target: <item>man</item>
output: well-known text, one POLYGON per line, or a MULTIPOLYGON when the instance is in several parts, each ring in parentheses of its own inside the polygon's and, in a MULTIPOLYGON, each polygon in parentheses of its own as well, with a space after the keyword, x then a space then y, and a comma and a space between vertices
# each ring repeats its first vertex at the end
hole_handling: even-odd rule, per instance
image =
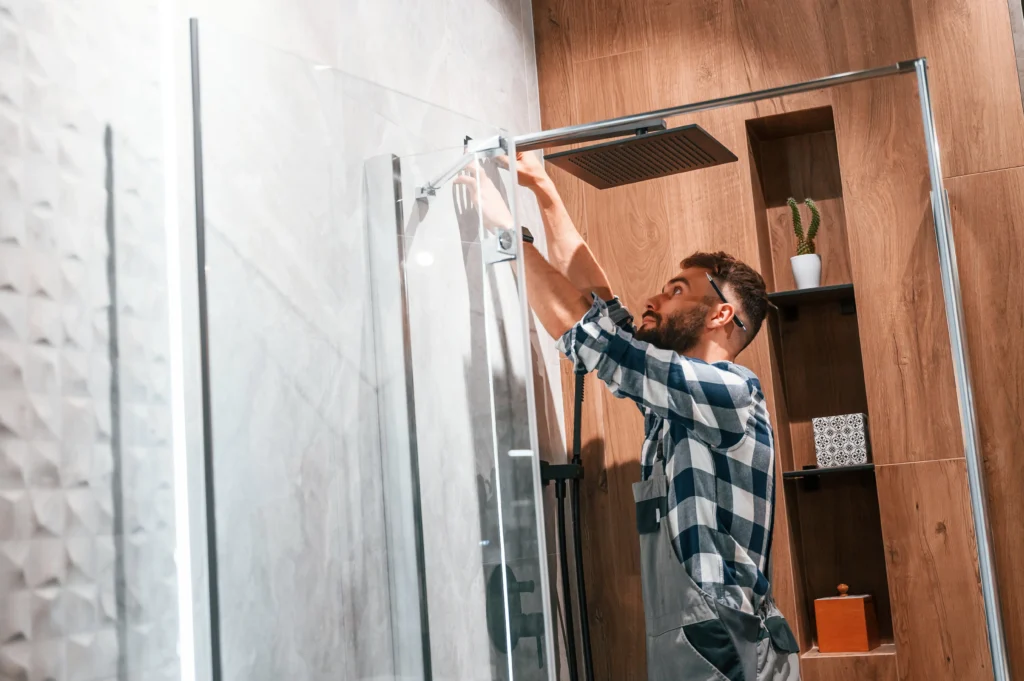
MULTIPOLYGON (((749 266, 724 253, 695 253, 682 261, 679 272, 647 300, 638 328, 614 295, 606 275, 575 228, 541 161, 530 154, 517 155, 518 180, 536 194, 548 239, 548 259, 529 243, 524 244, 530 304, 539 320, 580 373, 594 371, 616 397, 634 400, 645 417, 645 436, 641 448, 641 481, 633 486, 640 537, 649 680, 793 681, 799 678, 796 641, 770 596, 769 563, 774 510, 774 439, 758 377, 733 361, 760 330, 768 305, 763 278, 749 266)), ((457 180, 479 204, 488 227, 514 228, 503 200, 479 166, 457 180)))

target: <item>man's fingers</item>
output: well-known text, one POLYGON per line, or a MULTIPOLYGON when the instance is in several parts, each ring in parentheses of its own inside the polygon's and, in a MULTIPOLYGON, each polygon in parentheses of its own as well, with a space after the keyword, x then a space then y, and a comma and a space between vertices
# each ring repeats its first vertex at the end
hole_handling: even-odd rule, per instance
POLYGON ((507 170, 509 167, 509 161, 506 155, 495 156, 494 159, 495 163, 502 168, 507 170))
POLYGON ((469 175, 465 174, 461 174, 456 176, 453 180, 454 184, 463 185, 469 185, 475 183, 475 178, 469 175))

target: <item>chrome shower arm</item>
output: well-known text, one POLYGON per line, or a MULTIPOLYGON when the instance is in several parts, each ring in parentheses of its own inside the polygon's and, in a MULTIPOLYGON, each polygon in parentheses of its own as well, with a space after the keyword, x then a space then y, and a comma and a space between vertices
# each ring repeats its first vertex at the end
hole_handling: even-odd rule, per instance
POLYGON ((504 137, 499 135, 479 142, 468 141, 466 148, 466 153, 453 165, 435 179, 417 188, 416 199, 427 201, 436 196, 437 191, 449 182, 480 156, 490 156, 502 152, 507 153, 508 147, 508 140, 504 137))

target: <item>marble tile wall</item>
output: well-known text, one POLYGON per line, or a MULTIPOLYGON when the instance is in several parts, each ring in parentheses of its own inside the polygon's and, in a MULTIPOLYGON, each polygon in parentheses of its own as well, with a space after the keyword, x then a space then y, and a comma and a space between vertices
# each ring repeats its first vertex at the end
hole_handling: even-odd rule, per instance
MULTIPOLYGON (((463 136, 485 137, 501 126, 516 132, 539 128, 529 1, 439 0, 418 3, 386 2, 271 2, 242 18, 233 2, 215 2, 202 9, 204 141, 209 250, 211 340, 223 643, 226 678, 281 677, 391 679, 389 600, 378 426, 370 271, 366 257, 363 164, 373 156, 390 152, 403 157, 403 175, 412 183, 456 159, 463 136)), ((514 282, 507 266, 485 276, 500 320, 484 325, 485 288, 478 247, 464 247, 450 196, 440 197, 408 246, 418 431, 424 513, 431 648, 434 679, 506 679, 508 663, 487 642, 483 588, 497 561, 496 476, 487 361, 497 376, 499 422, 519 429, 497 433, 500 444, 526 446, 525 373, 537 370, 551 429, 541 440, 545 456, 563 456, 557 362, 548 343, 536 368, 525 359, 514 282), (486 333, 497 350, 485 357, 486 333)), ((534 524, 521 505, 504 519, 521 529, 507 535, 520 579, 538 579, 534 524)), ((541 678, 533 640, 517 648, 517 678, 541 678)), ((522 470, 505 470, 506 498, 525 494, 522 470)), ((539 582, 526 607, 541 608, 539 582)), ((537 214, 527 206, 524 222, 537 225, 537 214)))

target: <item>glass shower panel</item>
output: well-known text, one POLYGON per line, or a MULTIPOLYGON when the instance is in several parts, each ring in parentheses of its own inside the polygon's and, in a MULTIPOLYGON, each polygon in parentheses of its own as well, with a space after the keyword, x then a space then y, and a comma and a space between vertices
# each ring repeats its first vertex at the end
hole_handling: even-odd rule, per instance
MULTIPOLYGON (((205 419, 213 543, 210 557, 213 665, 226 680, 270 676, 318 679, 552 679, 550 624, 528 330, 518 233, 492 234, 454 189, 456 175, 474 160, 506 197, 515 193, 509 172, 496 168, 494 156, 513 150, 493 127, 203 23, 198 29, 200 155, 196 168, 204 201, 198 232, 204 247, 205 306, 208 396, 205 419), (444 139, 460 142, 468 134, 479 152, 467 156, 463 148, 412 156, 444 139), (418 189, 443 175, 429 198, 418 189)), ((518 225, 515 201, 509 200, 509 225, 518 225)))
POLYGON ((279 678, 334 679, 391 677, 392 657, 373 351, 367 342, 370 320, 363 221, 346 208, 358 205, 362 186, 344 173, 345 136, 335 131, 336 84, 330 71, 204 23, 199 28, 203 211, 200 228, 205 246, 206 305, 209 401, 207 421, 213 507, 207 509, 217 534, 210 561, 216 607, 214 639, 222 679, 279 678))
MULTIPOLYGON (((391 533, 420 548, 420 554, 389 545, 392 575, 424 575, 417 588, 421 606, 422 663, 428 678, 553 679, 549 605, 529 353, 526 342, 530 321, 526 313, 518 230, 495 229, 494 217, 479 214, 469 199, 471 185, 493 187, 504 197, 508 209, 499 224, 516 225, 515 187, 509 172, 499 169, 494 157, 511 153, 509 138, 497 131, 493 137, 468 141, 468 146, 421 155, 377 158, 367 163, 368 225, 376 305, 381 414, 404 411, 403 418, 383 417, 385 494, 389 528, 398 522, 408 533, 391 533), (388 430, 408 431, 408 440, 393 448, 388 430)), ((396 624, 396 638, 416 635, 396 624)))

